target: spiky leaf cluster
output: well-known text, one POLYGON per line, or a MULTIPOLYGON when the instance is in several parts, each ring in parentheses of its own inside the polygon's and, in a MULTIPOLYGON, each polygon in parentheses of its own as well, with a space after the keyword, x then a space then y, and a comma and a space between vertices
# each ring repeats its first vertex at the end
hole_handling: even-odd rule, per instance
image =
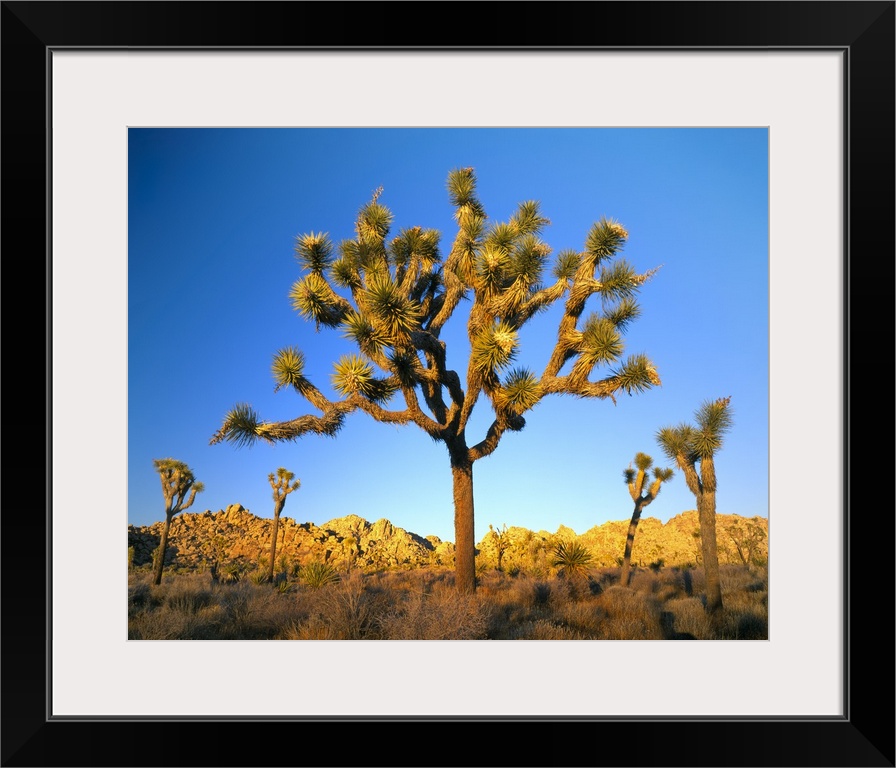
POLYGON ((521 415, 535 406, 542 399, 543 391, 540 381, 529 369, 517 368, 511 371, 496 395, 496 400, 498 407, 505 409, 514 414, 521 415))
POLYGON ((619 359, 624 349, 623 341, 616 325, 610 319, 594 314, 589 317, 584 326, 581 338, 579 359, 592 369, 595 364, 613 362, 619 359))
POLYGON ((553 270, 553 275, 559 280, 569 280, 573 278, 579 268, 582 258, 580 253, 574 250, 565 249, 559 253, 553 270))
POLYGON ((654 479, 662 482, 666 482, 671 479, 674 475, 674 471, 670 468, 662 468, 656 467, 653 471, 654 479))
POLYGON ((275 392, 284 387, 292 387, 300 389, 304 379, 305 356, 296 346, 291 346, 278 351, 273 358, 271 369, 275 384, 275 392))
POLYGON ((316 272, 311 272, 302 279, 294 283, 289 295, 294 309, 300 313, 306 319, 314 321, 317 326, 335 327, 339 325, 344 316, 344 310, 340 301, 328 283, 325 277, 316 272))
POLYGON ((612 377, 616 389, 630 395, 644 391, 653 386, 660 385, 659 377, 655 368, 649 358, 642 354, 630 356, 625 362, 622 367, 612 373, 612 377))
POLYGON ((551 563, 555 567, 560 568, 567 577, 584 577, 593 561, 593 555, 585 545, 575 540, 561 541, 554 549, 551 563))
POLYGON ((382 324, 374 324, 368 316, 359 312, 353 311, 347 314, 343 322, 344 335, 354 341, 362 352, 369 357, 374 358, 382 354, 385 348, 392 343, 393 338, 382 324))
POLYGON ((483 329, 473 340, 471 355, 471 364, 473 368, 483 374, 497 371, 503 368, 513 361, 517 352, 518 338, 515 329, 504 320, 483 329))
POLYGON ((319 589, 328 585, 340 581, 340 574, 331 564, 318 561, 311 561, 302 566, 299 572, 299 578, 309 587, 313 589, 319 589))
POLYGON ((671 479, 674 475, 673 469, 653 467, 653 458, 646 453, 638 452, 634 458, 634 469, 631 465, 623 471, 623 476, 632 498, 639 507, 651 503, 659 492, 661 485, 671 479), (648 483, 652 469, 653 480, 648 488, 648 483))
POLYGON ((224 441, 240 446, 251 445, 259 436, 259 426, 261 422, 257 413, 249 404, 239 403, 226 413, 222 426, 212 439, 212 444, 224 441))
POLYGON ((296 258, 303 269, 316 274, 321 275, 325 272, 332 262, 332 245, 325 233, 312 233, 296 237, 295 252, 296 258))
POLYGON ((413 330, 419 326, 420 320, 419 306, 402 292, 399 286, 395 284, 388 275, 378 274, 370 282, 363 294, 363 304, 370 322, 375 323, 390 339, 403 338, 413 330))
POLYGON ((693 437, 693 451, 702 458, 711 456, 722 447, 724 437, 733 424, 733 416, 729 407, 730 397, 711 401, 705 401, 700 407, 695 414, 697 429, 693 437))
POLYGON ((660 429, 656 435, 657 441, 670 460, 678 461, 680 465, 693 464, 703 459, 710 458, 722 447, 724 437, 733 424, 733 415, 730 409, 730 397, 709 401, 704 401, 695 413, 696 424, 682 423, 676 426, 667 426, 660 429))
POLYGON ((334 388, 344 396, 348 396, 358 393, 375 402, 384 402, 389 400, 396 390, 396 386, 388 381, 374 376, 373 366, 359 355, 344 355, 334 365, 334 372, 332 379, 334 388))
POLYGON ((622 248, 628 237, 628 233, 620 223, 612 219, 602 218, 592 226, 586 238, 585 247, 586 259, 594 265, 598 265, 616 255, 622 248))

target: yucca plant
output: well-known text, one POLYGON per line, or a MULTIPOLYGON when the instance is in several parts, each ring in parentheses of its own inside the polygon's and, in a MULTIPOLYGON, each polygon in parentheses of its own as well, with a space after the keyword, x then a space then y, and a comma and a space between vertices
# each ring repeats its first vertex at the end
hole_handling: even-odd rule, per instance
POLYGON ((312 561, 302 566, 300 570, 300 577, 303 582, 310 587, 316 589, 339 581, 340 577, 338 571, 330 564, 318 561, 312 561))
POLYGON ((272 443, 293 441, 307 434, 335 436, 349 414, 361 411, 383 424, 413 424, 447 448, 453 481, 456 587, 463 594, 476 590, 473 464, 495 451, 506 433, 522 431, 528 414, 548 394, 614 400, 621 393, 632 395, 661 384, 658 372, 645 354, 624 356, 623 333, 640 312, 634 296, 656 270, 640 273, 618 257, 629 235, 624 226, 603 217, 588 230, 581 250, 561 250, 550 282, 541 282, 552 250, 540 237, 549 222, 533 199, 521 203, 506 222, 490 221, 476 193, 476 178, 472 167, 451 170, 446 187, 458 230, 445 256, 439 253, 440 232, 419 227, 405 228, 389 239, 394 214, 380 202, 381 187, 356 215, 354 237, 335 243, 322 231, 297 236, 294 253, 302 273, 289 293, 293 308, 304 319, 341 332, 357 346, 357 353, 340 358, 331 377, 335 400, 306 379, 304 356, 293 346, 275 353, 272 368, 277 390, 290 387, 320 412, 278 422, 264 422, 249 404, 239 403, 227 413, 210 443, 229 442, 239 447, 261 440, 272 443), (507 368, 521 355, 521 328, 555 304, 563 304, 553 349, 546 349, 537 374, 525 367, 507 368), (441 331, 460 308, 468 311, 466 329, 471 348, 466 371, 451 370, 441 331), (484 399, 494 415, 481 437, 471 441, 471 415, 484 399), (588 301, 594 301, 594 311, 586 312, 588 301))
POLYGON ((259 585, 267 583, 269 580, 266 572, 262 569, 258 569, 249 574, 249 580, 254 584, 259 585))
POLYGON ((240 581, 243 574, 243 570, 239 563, 232 562, 225 565, 222 570, 221 576, 221 580, 227 583, 235 583, 240 581))
POLYGON ((593 560, 590 550, 583 544, 575 540, 565 540, 557 544, 553 550, 552 565, 559 568, 564 577, 571 580, 586 578, 590 566, 593 560))

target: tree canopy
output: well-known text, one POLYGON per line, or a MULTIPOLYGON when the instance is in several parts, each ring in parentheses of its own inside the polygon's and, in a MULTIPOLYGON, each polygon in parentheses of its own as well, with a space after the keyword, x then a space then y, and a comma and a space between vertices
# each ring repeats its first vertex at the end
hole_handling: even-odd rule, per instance
POLYGON ((314 326, 341 330, 358 348, 335 362, 331 379, 337 398, 329 397, 305 376, 305 354, 294 344, 275 352, 271 366, 276 390, 292 389, 320 412, 282 421, 265 421, 245 402, 238 403, 227 414, 210 443, 229 442, 236 445, 295 440, 307 434, 336 436, 348 415, 359 410, 385 424, 414 424, 448 449, 454 482, 458 585, 464 592, 474 588, 472 463, 494 452, 505 434, 523 429, 526 413, 551 393, 612 400, 619 394, 641 392, 662 383, 654 365, 644 353, 625 356, 623 334, 640 313, 636 298, 639 289, 657 270, 640 273, 619 255, 629 235, 621 223, 602 217, 588 230, 582 250, 560 250, 545 283, 551 249, 541 237, 549 222, 533 199, 520 203, 508 221, 490 221, 477 195, 473 168, 450 171, 447 187, 458 230, 444 258, 440 250, 441 234, 436 230, 413 226, 390 237, 394 214, 381 203, 382 188, 357 212, 354 237, 335 244, 325 231, 298 235, 294 252, 302 272, 289 294, 294 310, 314 326), (538 314, 563 300, 555 341, 540 372, 518 364, 521 328, 538 314), (442 330, 463 304, 471 352, 464 368, 451 368, 442 330), (494 417, 484 434, 471 441, 465 433, 475 405, 485 398, 494 417), (596 295, 600 305, 585 315, 586 305, 596 295))

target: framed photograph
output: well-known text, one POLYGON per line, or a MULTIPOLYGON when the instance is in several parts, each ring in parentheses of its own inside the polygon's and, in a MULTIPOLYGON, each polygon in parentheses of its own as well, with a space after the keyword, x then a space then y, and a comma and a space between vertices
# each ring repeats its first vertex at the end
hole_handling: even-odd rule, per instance
MULTIPOLYGON (((325 752, 296 744, 286 762, 307 764, 894 766, 894 681, 890 643, 893 615, 893 517, 877 513, 866 474, 881 467, 852 452, 853 432, 888 415, 892 388, 879 394, 881 376, 854 377, 861 329, 873 327, 892 348, 894 221, 894 2, 810 2, 789 2, 424 4, 409 15, 488 25, 489 13, 520 13, 519 43, 396 45, 411 27, 407 4, 3 2, 4 235, 11 286, 35 283, 45 289, 37 327, 45 345, 46 479, 45 515, 8 471, 5 540, 3 766, 278 765, 284 758, 263 748, 274 727, 296 725, 325 752), (768 639, 751 643, 517 642, 134 642, 124 628, 124 570, 119 553, 129 498, 129 331, 135 302, 154 298, 129 290, 129 280, 148 279, 153 267, 129 265, 129 144, 136 130, 224 130, 317 130, 732 130, 761 132, 767 157, 768 273, 768 320, 768 479, 769 559, 768 639), (383 736, 391 724, 420 730, 433 744, 410 750, 383 736), (18 259, 16 252, 37 247, 44 256, 18 259)), ((182 340, 168 329, 157 376, 176 378, 205 340, 200 325, 182 340)), ((237 271, 207 324, 222 323, 239 310, 239 290, 251 290, 237 271)), ((180 198, 177 215, 187 220, 215 200, 180 198)), ((699 345, 704 319, 693 305, 693 339, 699 345)), ((209 367, 208 377, 241 375, 226 365, 209 367)), ((36 306, 13 298, 10 313, 36 306)), ((178 287, 204 279, 178 275, 178 287)), ((190 292, 159 300, 190 302, 190 292)))

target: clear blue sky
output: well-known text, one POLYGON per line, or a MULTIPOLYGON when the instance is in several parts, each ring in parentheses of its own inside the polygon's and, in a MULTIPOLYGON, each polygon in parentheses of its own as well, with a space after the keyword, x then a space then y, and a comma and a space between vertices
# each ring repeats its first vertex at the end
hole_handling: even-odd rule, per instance
MULTIPOLYGON (((265 421, 282 420, 317 411, 290 389, 275 393, 270 368, 275 351, 294 344, 306 354, 306 375, 329 396, 333 361, 353 348, 338 330, 316 330, 292 309, 287 293, 302 273, 292 251, 296 235, 324 231, 336 242, 353 236, 354 216, 376 188, 384 187, 380 201, 394 212, 393 233, 410 226, 440 229, 444 255, 456 232, 445 182, 451 169, 470 166, 476 170, 479 197, 490 219, 506 220, 521 201, 536 199, 551 223, 542 235, 553 250, 581 249, 590 226, 603 215, 620 221, 630 234, 623 256, 640 271, 663 266, 640 293, 641 315, 625 335, 626 353, 647 353, 658 369, 664 386, 613 402, 551 396, 529 411, 524 431, 506 434, 496 452, 473 465, 477 542, 493 523, 554 532, 561 524, 581 533, 608 520, 629 520, 633 506, 621 475, 639 450, 668 465, 654 438, 659 427, 690 421, 702 401, 730 395, 734 424, 716 458, 718 513, 768 516, 768 131, 758 128, 230 129, 129 129, 128 420, 128 523, 144 526, 164 518, 164 503, 153 459, 171 457, 186 462, 206 487, 188 512, 217 511, 238 502, 258 516, 272 517, 273 502, 267 476, 281 466, 294 472, 303 486, 288 498, 283 515, 316 525, 353 512, 373 522, 381 517, 408 531, 454 541, 451 477, 447 451, 414 426, 391 427, 354 412, 336 438, 308 436, 297 442, 241 448, 208 442, 233 404, 248 401, 265 421)), ((539 372, 548 360, 559 314, 555 310, 533 317, 523 334, 519 363, 539 372)), ((644 514, 666 520, 696 506, 679 472, 644 514)), ((444 332, 450 368, 467 370, 463 304, 444 332)), ((482 438, 491 419, 486 400, 481 398, 467 434, 470 445, 482 438)))

